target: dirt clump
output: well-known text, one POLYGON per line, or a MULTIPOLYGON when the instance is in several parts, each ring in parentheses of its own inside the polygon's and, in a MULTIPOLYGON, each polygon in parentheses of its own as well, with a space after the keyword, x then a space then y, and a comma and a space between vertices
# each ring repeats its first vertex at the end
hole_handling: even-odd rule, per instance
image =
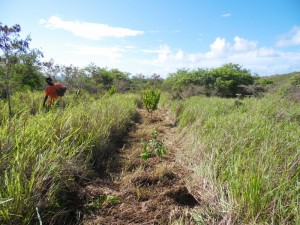
POLYGON ((167 196, 171 198, 177 203, 181 205, 185 205, 188 206, 193 207, 199 204, 199 203, 192 194, 190 194, 188 190, 184 185, 173 190, 167 192, 166 195, 167 196))

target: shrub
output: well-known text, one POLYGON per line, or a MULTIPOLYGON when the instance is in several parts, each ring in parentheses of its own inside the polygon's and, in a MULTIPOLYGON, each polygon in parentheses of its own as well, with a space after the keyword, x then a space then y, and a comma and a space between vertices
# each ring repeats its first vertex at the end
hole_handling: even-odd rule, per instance
POLYGON ((152 113, 151 114, 157 109, 160 98, 160 94, 161 94, 159 90, 157 89, 151 88, 147 88, 145 92, 143 94, 143 103, 148 112, 152 113))
POLYGON ((117 91, 117 90, 116 86, 112 85, 114 86, 111 86, 107 93, 109 95, 107 96, 111 96, 114 95, 117 91))

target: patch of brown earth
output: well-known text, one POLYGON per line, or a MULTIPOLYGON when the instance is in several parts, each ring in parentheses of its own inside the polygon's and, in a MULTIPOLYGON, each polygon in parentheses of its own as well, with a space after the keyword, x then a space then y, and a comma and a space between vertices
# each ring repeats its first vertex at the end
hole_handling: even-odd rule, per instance
POLYGON ((175 163, 174 153, 178 151, 175 141, 176 130, 173 125, 173 121, 167 109, 160 108, 151 115, 145 109, 138 109, 139 119, 129 133, 128 137, 124 145, 118 152, 119 152, 111 162, 106 176, 88 185, 84 189, 86 200, 85 206, 87 213, 85 215, 82 223, 87 225, 96 224, 122 225, 131 224, 175 224, 180 222, 183 224, 196 224, 192 218, 190 213, 191 209, 200 203, 189 192, 185 185, 184 178, 188 175, 188 171, 175 163), (143 148, 141 141, 148 141, 152 138, 151 134, 154 129, 157 131, 159 140, 163 142, 167 149, 167 153, 161 157, 154 156, 145 161, 141 159, 140 154, 143 148), (115 166, 122 169, 114 169, 114 162, 122 166, 115 166))

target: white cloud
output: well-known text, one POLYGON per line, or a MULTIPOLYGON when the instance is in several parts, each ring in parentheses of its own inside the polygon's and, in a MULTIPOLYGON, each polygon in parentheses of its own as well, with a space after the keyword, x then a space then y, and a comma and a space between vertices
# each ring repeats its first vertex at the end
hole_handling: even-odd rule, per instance
POLYGON ((278 52, 277 52, 273 49, 271 48, 263 47, 257 50, 257 56, 260 57, 276 57, 280 56, 278 52))
POLYGON ((149 50, 144 52, 147 53, 157 54, 157 58, 154 60, 144 60, 143 65, 151 65, 152 68, 165 73, 171 71, 176 72, 177 69, 182 68, 196 69, 199 68, 214 68, 222 65, 226 63, 237 63, 243 66, 243 67, 261 75, 272 75, 272 74, 289 72, 293 68, 300 68, 299 66, 296 66, 300 60, 300 53, 296 52, 291 52, 287 53, 276 51, 275 49, 268 47, 257 48, 256 42, 236 36, 232 42, 226 41, 226 39, 219 37, 210 45, 210 49, 208 52, 188 53, 184 52, 181 50, 172 50, 171 46, 165 45, 160 46, 159 50, 149 50))
POLYGON ((224 57, 230 48, 230 44, 226 42, 225 38, 222 38, 218 37, 210 46, 211 51, 206 54, 208 58, 224 57))
POLYGON ((176 71, 181 68, 195 69, 200 68, 213 68, 218 67, 226 63, 237 63, 248 69, 261 75, 268 75, 284 73, 299 70, 300 52, 286 52, 270 47, 258 47, 256 42, 252 40, 248 40, 237 35, 233 40, 227 40, 222 37, 217 37, 210 45, 210 50, 199 52, 186 52, 180 48, 173 49, 169 44, 163 44, 154 48, 142 49, 132 45, 122 46, 121 45, 109 47, 110 46, 88 46, 84 44, 80 45, 68 45, 70 51, 60 49, 58 57, 52 56, 53 58, 62 60, 60 63, 70 64, 70 62, 77 65, 86 66, 90 61, 102 66, 104 65, 112 68, 117 68, 123 71, 127 71, 133 74, 140 73, 147 75, 155 73, 159 74, 163 77, 167 77, 168 74, 176 71))
POLYGON ((171 48, 167 45, 161 45, 159 50, 157 51, 158 55, 157 59, 155 61, 158 63, 162 64, 168 61, 172 60, 174 62, 178 62, 184 60, 184 52, 181 50, 179 50, 174 53, 172 52, 171 48))
POLYGON ((56 16, 52 16, 47 20, 42 19, 38 22, 41 24, 46 26, 45 27, 52 29, 61 29, 69 31, 75 35, 84 38, 92 40, 98 40, 102 38, 109 37, 115 37, 119 38, 120 37, 135 36, 140 35, 144 33, 143 31, 134 30, 126 28, 117 27, 113 27, 106 24, 92 23, 83 22, 75 21, 77 22, 71 21, 65 21, 61 19, 62 18, 56 16))
POLYGON ((178 50, 176 54, 175 53, 175 58, 178 60, 183 60, 184 58, 184 52, 182 50, 178 50))
POLYGON ((229 17, 233 14, 229 13, 226 13, 220 16, 224 17, 229 17))
POLYGON ((300 26, 294 26, 291 31, 290 31, 286 34, 279 36, 278 40, 276 44, 277 46, 282 47, 291 46, 300 45, 300 26))
POLYGON ((238 36, 237 35, 234 39, 234 43, 235 41, 233 48, 235 51, 242 52, 252 50, 256 48, 256 43, 253 41, 249 41, 245 39, 241 38, 238 36))
POLYGON ((167 45, 161 45, 159 50, 158 51, 158 55, 157 62, 159 63, 163 63, 167 61, 170 56, 171 50, 169 46, 167 45))
POLYGON ((205 54, 209 58, 219 58, 226 57, 231 54, 233 54, 237 52, 247 52, 255 49, 256 48, 256 44, 254 41, 250 41, 239 37, 240 36, 236 36, 234 39, 234 44, 232 45, 231 43, 227 42, 225 38, 219 38, 221 37, 216 38, 214 42, 210 45, 210 51, 205 54))

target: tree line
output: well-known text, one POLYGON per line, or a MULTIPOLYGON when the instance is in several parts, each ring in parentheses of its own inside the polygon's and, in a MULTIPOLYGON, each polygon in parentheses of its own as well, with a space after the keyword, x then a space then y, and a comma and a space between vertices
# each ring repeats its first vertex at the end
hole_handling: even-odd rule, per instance
POLYGON ((172 93, 174 98, 182 98, 202 94, 209 96, 214 95, 225 97, 235 97, 236 93, 252 94, 261 90, 261 86, 256 82, 258 79, 258 74, 252 74, 250 70, 244 69, 241 65, 229 63, 217 68, 209 69, 199 68, 195 70, 179 69, 175 72, 169 74, 164 80, 159 74, 153 74, 151 77, 140 74, 132 75, 127 72, 123 72, 118 69, 110 69, 106 67, 101 67, 92 63, 83 68, 72 65, 67 66, 56 64, 54 60, 43 61, 43 53, 37 49, 31 49, 29 46, 31 39, 30 35, 22 39, 20 35, 21 30, 21 26, 17 24, 10 27, 3 25, 0 21, 0 47, 1 51, 0 60, 0 98, 9 100, 12 93, 25 90, 32 91, 36 91, 43 90, 45 85, 44 79, 49 76, 62 83, 67 86, 70 92, 81 90, 93 94, 99 94, 104 93, 113 87, 119 92, 134 91, 144 90, 148 86, 153 86, 162 90, 167 90, 172 93))

